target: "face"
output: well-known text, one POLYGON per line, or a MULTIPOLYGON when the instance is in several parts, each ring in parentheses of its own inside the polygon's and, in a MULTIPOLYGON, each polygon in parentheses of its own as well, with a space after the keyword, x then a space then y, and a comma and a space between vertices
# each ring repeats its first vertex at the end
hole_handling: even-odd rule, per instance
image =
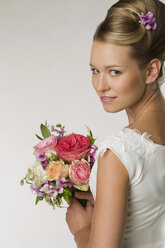
POLYGON ((131 47, 127 46, 115 45, 115 44, 97 41, 94 41, 91 52, 90 64, 92 73, 92 82, 93 86, 97 93, 103 105, 105 111, 113 113, 118 112, 124 109, 135 108, 138 103, 143 98, 146 86, 145 81, 145 73, 140 71, 138 67, 137 62, 130 57, 129 54, 131 47))

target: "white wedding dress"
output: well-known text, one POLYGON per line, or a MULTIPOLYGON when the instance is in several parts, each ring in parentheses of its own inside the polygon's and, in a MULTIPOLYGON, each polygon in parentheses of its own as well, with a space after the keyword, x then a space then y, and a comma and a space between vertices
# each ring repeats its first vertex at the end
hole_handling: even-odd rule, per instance
POLYGON ((93 195, 94 199, 96 198, 97 159, 99 154, 101 155, 105 152, 107 148, 110 148, 122 162, 127 169, 130 177, 128 203, 127 218, 124 233, 122 248, 165 248, 165 146, 154 143, 150 138, 151 134, 145 133, 141 134, 139 130, 135 129, 124 128, 118 131, 114 134, 105 137, 96 153, 96 160, 92 169, 89 182, 91 191, 93 195))

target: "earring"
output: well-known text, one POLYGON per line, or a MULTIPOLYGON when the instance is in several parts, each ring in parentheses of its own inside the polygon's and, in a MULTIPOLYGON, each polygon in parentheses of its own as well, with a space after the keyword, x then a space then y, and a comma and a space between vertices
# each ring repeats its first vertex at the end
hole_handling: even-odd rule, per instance
POLYGON ((152 80, 148 80, 148 83, 152 82, 150 81, 152 80))

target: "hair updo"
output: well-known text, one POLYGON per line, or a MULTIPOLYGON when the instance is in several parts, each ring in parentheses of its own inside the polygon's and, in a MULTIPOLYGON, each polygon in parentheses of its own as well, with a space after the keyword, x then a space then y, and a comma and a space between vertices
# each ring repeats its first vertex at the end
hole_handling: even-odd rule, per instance
POLYGON ((137 61, 139 68, 143 70, 152 59, 157 58, 161 61, 162 66, 157 80, 160 86, 165 80, 165 4, 158 0, 118 0, 107 12, 107 14, 103 22, 101 22, 97 28, 93 37, 93 41, 102 41, 116 44, 121 45, 129 45, 132 47, 130 56, 137 61), (156 18, 157 26, 156 30, 147 30, 145 26, 139 22, 141 13, 147 14, 149 11, 153 13, 155 18, 156 18))

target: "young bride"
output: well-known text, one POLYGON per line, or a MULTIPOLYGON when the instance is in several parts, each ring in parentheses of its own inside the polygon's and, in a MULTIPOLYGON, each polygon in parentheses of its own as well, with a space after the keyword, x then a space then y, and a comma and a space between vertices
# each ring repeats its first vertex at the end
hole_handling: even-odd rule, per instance
POLYGON ((92 170, 89 182, 91 191, 78 193, 72 199, 66 214, 66 220, 78 248, 165 248, 165 242, 165 101, 160 86, 163 81, 165 54, 165 4, 157 0, 120 0, 110 8, 104 21, 98 26, 94 35, 90 61, 93 87, 98 95, 106 112, 115 113, 125 109, 128 119, 129 125, 111 135, 105 137, 97 152, 97 158, 92 170), (86 208, 83 208, 76 198, 88 199, 86 208))

